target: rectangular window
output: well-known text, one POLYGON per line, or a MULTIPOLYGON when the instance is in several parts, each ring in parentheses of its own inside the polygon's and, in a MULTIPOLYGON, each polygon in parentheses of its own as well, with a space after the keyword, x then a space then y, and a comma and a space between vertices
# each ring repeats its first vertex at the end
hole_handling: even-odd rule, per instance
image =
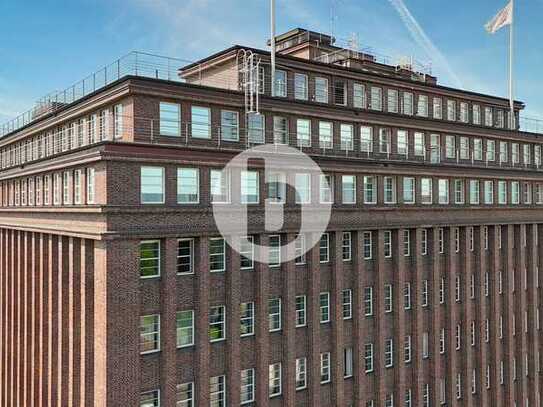
POLYGON ((273 118, 273 135, 275 144, 288 144, 288 138, 289 134, 288 125, 288 121, 285 117, 275 116, 273 118))
POLYGON ((254 334, 254 302, 249 302, 245 303, 240 303, 240 334, 242 337, 249 336, 254 334))
POLYGON ((374 371, 374 352, 373 343, 366 343, 364 346, 364 368, 366 373, 370 373, 374 371))
MULTIPOLYGON (((181 107, 179 104, 163 102, 160 102, 159 110, 160 122, 160 135, 167 136, 181 136, 181 107)), ((92 131, 94 131, 94 125, 90 122, 92 131)))
POLYGON ((265 118, 263 114, 249 113, 247 116, 247 131, 248 143, 261 144, 265 142, 265 118))
POLYGON ((455 144, 456 139, 455 136, 450 135, 446 135, 448 136, 445 136, 445 148, 446 158, 451 159, 455 159, 456 157, 456 142, 455 144))
POLYGON ((308 98, 308 79, 307 75, 298 73, 295 73, 294 78, 294 87, 295 99, 302 100, 307 100, 308 98))
MULTIPOLYGON (((82 203, 81 185, 82 175, 82 170, 76 170, 74 173, 74 202, 76 205, 82 203)), ((38 179, 36 179, 36 204, 39 205, 39 200, 41 193, 41 185, 40 188, 40 192, 38 189, 38 179)))
POLYGON ((306 325, 306 296, 302 295, 303 296, 297 296, 295 300, 296 316, 296 327, 302 327, 306 325))
POLYGON ((512 181, 511 184, 511 203, 514 204, 519 204, 520 202, 520 191, 519 182, 517 181, 512 181))
POLYGON ((391 177, 384 177, 384 203, 387 204, 395 204, 396 202, 396 182, 395 178, 391 177))
POLYGON ((377 182, 376 177, 372 176, 364 176, 364 204, 376 204, 377 202, 377 182))
POLYGON ((253 236, 246 236, 240 238, 240 269, 242 270, 249 269, 253 269, 254 265, 254 240, 253 236))
POLYGON ((454 182, 455 188, 455 204, 464 204, 465 199, 464 196, 464 181, 460 179, 456 179, 454 182))
POLYGON ((499 155, 500 159, 500 164, 505 163, 508 161, 508 143, 504 141, 500 141, 499 144, 500 151, 499 155))
POLYGON ((194 387, 193 382, 188 383, 178 384, 176 387, 176 407, 195 407, 194 387))
POLYGON ((164 167, 141 167, 141 204, 160 204, 164 203, 164 167))
POLYGON ((177 257, 177 261, 176 268, 178 274, 194 274, 193 265, 194 239, 178 239, 177 257))
POLYGON ((352 318, 352 290, 348 289, 344 290, 342 290, 342 313, 343 319, 347 320, 352 318))
POLYGON ((345 106, 347 103, 347 94, 346 83, 343 81, 335 81, 334 84, 334 102, 336 105, 340 105, 345 106))
POLYGON ((305 242, 305 235, 301 234, 302 235, 298 235, 295 241, 295 255, 296 253, 295 264, 298 265, 304 264, 306 263, 305 242))
POLYGON ((209 398, 210 402, 210 407, 226 407, 226 378, 224 375, 218 376, 210 377, 210 394, 209 398))
POLYGON ((403 180, 403 203, 406 204, 414 204, 415 202, 415 178, 411 177, 404 177, 403 180))
MULTIPOLYGON (((199 170, 196 168, 177 168, 177 202, 181 204, 195 204, 199 202, 199 170)), ((213 169, 211 172, 214 173, 213 169)))
POLYGON ((447 100, 447 120, 452 121, 456 121, 456 101, 452 100, 447 100))
MULTIPOLYGON (((71 204, 72 200, 71 201, 70 190, 71 176, 70 172, 66 171, 63 174, 63 204, 71 204)), ((23 180, 22 185, 22 204, 26 206, 26 195, 27 185, 26 180, 23 180)))
POLYGON ((354 134, 353 125, 344 124, 340 124, 340 137, 341 149, 344 150, 348 151, 352 151, 354 147, 354 134))
POLYGON ((372 316, 373 314, 373 287, 365 287, 364 290, 364 315, 367 316, 372 316))
POLYGON ((403 233, 403 252, 404 256, 409 256, 410 254, 410 234, 409 230, 404 230, 403 233))
POLYGON ((438 134, 431 134, 430 137, 430 158, 432 163, 439 163, 441 160, 441 154, 440 135, 438 134))
POLYGON ((470 158, 470 145, 469 138, 467 137, 460 137, 460 159, 465 160, 471 159, 470 158))
POLYGON ((364 259, 368 260, 372 258, 372 232, 370 231, 365 231, 367 232, 363 232, 363 251, 364 259))
POLYGON ((407 310, 411 309, 411 284, 407 282, 404 286, 404 309, 407 310))
POLYGON ((433 98, 433 118, 436 119, 441 119, 443 118, 442 107, 442 99, 440 98, 433 98))
POLYGON ((311 121, 307 119, 297 119, 297 143, 298 147, 307 147, 311 146, 311 121))
POLYGON ((531 164, 531 146, 528 144, 524 144, 523 147, 523 164, 526 166, 531 164))
POLYGON ((498 204, 502 205, 506 205, 507 203, 507 182, 505 181, 500 181, 502 180, 498 181, 498 204))
POLYGON ((468 105, 466 102, 461 102, 460 105, 460 121, 463 123, 467 123, 469 122, 469 118, 468 105))
POLYGON ((365 85, 358 83, 354 83, 353 86, 353 107, 361 109, 365 109, 367 105, 366 94, 366 89, 365 85))
POLYGON ((327 352, 325 353, 321 353, 321 382, 322 384, 331 382, 331 359, 330 354, 331 353, 327 352))
MULTIPOLYGON (((319 193, 320 197, 320 203, 333 203, 334 199, 333 194, 333 177, 330 175, 320 175, 320 189, 319 193)), ((345 198, 345 191, 343 191, 343 198, 345 198)))
POLYGON ((194 345, 194 310, 183 311, 177 312, 176 317, 176 333, 177 347, 185 347, 194 345))
POLYGON ((328 263, 330 259, 329 240, 329 233, 325 233, 321 236, 319 246, 319 255, 320 263, 328 263))
POLYGON ((268 176, 268 200, 272 203, 281 203, 281 204, 286 202, 286 174, 277 172, 270 172, 268 176))
POLYGON ((148 315, 140 317, 140 353, 144 354, 154 352, 160 350, 160 315, 148 315))
POLYGON ((151 277, 156 277, 160 275, 161 270, 160 241, 158 240, 151 240, 147 241, 141 241, 139 247, 139 261, 140 277, 144 278, 151 277))
POLYGON ((512 161, 513 165, 518 164, 520 160, 519 144, 517 143, 512 143, 511 147, 511 151, 512 161))
POLYGON ((389 338, 390 339, 385 339, 384 355, 385 357, 385 368, 389 368, 393 367, 394 363, 393 356, 393 339, 389 338))
POLYGON ((405 130, 398 130, 397 133, 397 154, 407 156, 408 154, 408 132, 405 130))
POLYGON ((387 92, 387 104, 388 112, 393 113, 398 113, 398 91, 394 89, 388 89, 387 92))
POLYGON ((305 358, 297 358, 296 361, 296 390, 302 390, 306 388, 307 386, 307 359, 305 358))
POLYGON ((326 78, 320 77, 316 77, 315 80, 315 101, 319 103, 327 103, 329 102, 329 98, 328 79, 326 78))
POLYGON ((491 181, 488 180, 484 181, 484 203, 488 205, 492 205, 494 202, 494 182, 490 180, 491 181))
POLYGON ((235 111, 221 110, 221 139, 224 141, 239 141, 239 113, 235 111))
POLYGON ((254 402, 255 396, 255 370, 251 368, 249 369, 241 370, 240 377, 240 402, 242 405, 248 403, 254 402))
POLYGON ((194 138, 202 138, 207 139, 211 138, 211 113, 210 109, 206 107, 192 106, 191 109, 191 136, 194 138))
POLYGON ((439 204, 448 204, 449 202, 449 181, 446 179, 439 179, 438 182, 438 196, 439 204))
MULTIPOLYGON (((216 170, 212 169, 210 172, 210 181, 211 203, 226 203, 230 202, 230 173, 226 170, 216 170)), ((198 189, 199 183, 197 170, 190 169, 189 171, 195 171, 196 177, 193 175, 184 181, 186 185, 183 189, 190 195, 182 197, 187 203, 191 203, 190 199, 196 199, 196 204, 198 201, 198 189)), ((178 183, 179 181, 179 169, 178 171, 178 183)), ((180 198, 178 194, 178 202, 180 198)), ((178 185, 178 192, 180 187, 178 185)), ((182 171, 188 170, 187 168, 182 171)), ((191 175, 190 173, 185 175, 191 175)))
POLYGON ((428 117, 428 96, 424 95, 419 95, 418 97, 417 116, 426 117, 428 117))
POLYGON ((474 147, 473 154, 473 159, 476 160, 482 160, 483 158, 483 149, 482 140, 480 139, 474 139, 473 142, 473 149, 474 147))
POLYGON ((381 111, 382 109, 382 88, 372 86, 370 90, 371 94, 370 107, 373 110, 381 111))
POLYGON ((275 75, 275 77, 274 96, 279 97, 286 97, 287 95, 287 75, 286 71, 280 70, 276 70, 275 75))
POLYGON ((495 141, 493 140, 487 140, 487 146, 486 157, 486 161, 489 162, 495 161, 495 141))
POLYGON ((408 115, 413 115, 413 94, 408 92, 404 92, 403 95, 403 114, 408 115))
POLYGON ((383 232, 384 238, 384 245, 383 249, 384 257, 387 258, 391 258, 392 256, 392 232, 390 231, 385 231, 383 232))
POLYGON ((473 205, 478 205, 479 203, 480 189, 478 180, 471 180, 469 181, 470 189, 470 204, 473 205))
POLYGON ((353 348, 346 348, 345 347, 343 357, 344 355, 344 378, 348 378, 353 376, 353 348))
POLYGON ((493 125, 493 121, 492 108, 487 106, 487 107, 484 108, 484 113, 485 113, 484 117, 485 121, 485 126, 490 127, 494 126, 493 125))
POLYGON ((281 263, 281 235, 270 235, 269 238, 269 266, 272 267, 278 267, 281 263))
POLYGON ((404 341, 404 362, 406 363, 410 363, 412 359, 412 355, 411 342, 412 342, 411 337, 410 335, 406 335, 404 341))
POLYGON ((152 391, 146 392, 140 394, 140 407, 160 407, 160 390, 156 390, 152 391))
POLYGON ((429 299, 429 289, 428 280, 423 280, 422 285, 422 297, 421 306, 423 307, 427 307, 429 303, 428 301, 429 299))
POLYGON ((433 203, 432 196, 432 179, 430 178, 422 178, 421 181, 421 199, 423 204, 431 204, 433 203))
POLYGON ((210 308, 209 317, 209 337, 211 342, 213 342, 225 340, 226 336, 226 319, 225 306, 214 306, 210 308))
POLYGON ((282 325, 281 316, 281 298, 273 298, 268 300, 269 327, 269 332, 273 332, 281 330, 282 325))
POLYGON ((361 145, 360 148, 362 152, 364 152, 369 153, 373 151, 373 127, 367 126, 360 126, 360 141, 361 145))
POLYGON ((351 259, 352 249, 351 247, 352 243, 352 239, 351 232, 343 232, 342 235, 342 260, 346 262, 350 261, 351 259))
POLYGON ((259 175, 258 171, 241 171, 241 181, 240 185, 241 191, 241 204, 257 204, 259 201, 259 175))
POLYGON ((384 311, 385 313, 389 313, 393 312, 393 289, 392 285, 388 284, 385 284, 384 289, 384 311))
POLYGON ((391 134, 390 129, 386 128, 380 128, 379 131, 379 152, 381 153, 388 154, 391 152, 390 147, 391 140, 390 136, 391 134))
POLYGON ((419 132, 415 132, 414 135, 414 154, 415 156, 424 157, 426 156, 425 143, 425 137, 424 133, 419 132))
POLYGON ((225 243, 224 239, 220 238, 209 238, 209 264, 210 272, 220 272, 225 271, 225 265, 226 261, 225 256, 225 243))
POLYGON ((311 174, 296 173, 295 176, 296 201, 297 204, 306 204, 311 202, 311 174))
MULTIPOLYGON (((88 204, 95 204, 95 168, 87 168, 86 181, 87 186, 86 191, 87 189, 87 195, 86 199, 88 204)), ((44 180, 44 203, 48 205, 49 195, 48 187, 49 181, 48 183, 49 178, 47 176, 44 180), (47 182, 47 189, 46 186, 46 180, 47 182)))
POLYGON ((319 121, 319 147, 325 149, 329 149, 333 148, 333 125, 331 122, 327 122, 319 121))
POLYGON ((326 323, 330 322, 330 293, 328 292, 323 292, 325 293, 320 293, 319 300, 320 318, 320 322, 322 323, 326 323))

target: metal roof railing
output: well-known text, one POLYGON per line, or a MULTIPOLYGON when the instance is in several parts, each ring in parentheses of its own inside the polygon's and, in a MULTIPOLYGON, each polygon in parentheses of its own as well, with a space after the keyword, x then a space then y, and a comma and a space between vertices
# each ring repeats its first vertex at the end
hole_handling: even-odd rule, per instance
POLYGON ((177 81, 183 81, 178 75, 178 69, 191 61, 134 51, 120 58, 69 87, 63 90, 51 93, 39 99, 34 107, 0 126, 0 138, 27 125, 42 116, 55 111, 88 95, 126 76, 130 75, 177 81))

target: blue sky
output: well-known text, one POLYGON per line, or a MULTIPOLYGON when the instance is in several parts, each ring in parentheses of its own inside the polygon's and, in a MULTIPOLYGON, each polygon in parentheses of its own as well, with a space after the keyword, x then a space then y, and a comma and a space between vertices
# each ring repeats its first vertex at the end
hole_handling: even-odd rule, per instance
MULTIPOLYGON (((189 60, 195 60, 236 43, 263 48, 269 32, 269 0, 0 0, 0 13, 3 17, 0 32, 0 123, 32 107, 35 100, 52 91, 63 89, 96 70, 132 50, 146 51, 189 60)), ((483 25, 506 4, 506 0, 402 0, 444 58, 440 58, 413 37, 389 0, 277 0, 277 33, 283 32, 295 26, 330 32, 330 4, 336 2, 334 32, 338 38, 347 38, 356 32, 361 49, 369 46, 380 53, 393 56, 412 55, 422 61, 432 61, 434 73, 442 84, 456 86, 455 75, 466 89, 507 97, 507 29, 492 36, 484 32, 483 25)), ((516 98, 527 103, 526 115, 543 118, 543 83, 540 74, 543 63, 543 0, 516 0, 516 98)))

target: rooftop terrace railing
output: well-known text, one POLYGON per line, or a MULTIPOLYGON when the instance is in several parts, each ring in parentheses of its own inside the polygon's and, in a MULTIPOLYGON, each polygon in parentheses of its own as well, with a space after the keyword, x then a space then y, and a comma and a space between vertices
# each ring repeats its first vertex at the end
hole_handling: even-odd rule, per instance
POLYGON ((126 76, 135 76, 146 77, 176 81, 183 81, 178 75, 178 69, 192 61, 155 55, 147 53, 134 51, 120 58, 114 62, 104 67, 64 90, 51 93, 39 99, 34 107, 2 125, 0 129, 0 138, 5 135, 25 126, 41 116, 53 112, 90 94, 126 76))

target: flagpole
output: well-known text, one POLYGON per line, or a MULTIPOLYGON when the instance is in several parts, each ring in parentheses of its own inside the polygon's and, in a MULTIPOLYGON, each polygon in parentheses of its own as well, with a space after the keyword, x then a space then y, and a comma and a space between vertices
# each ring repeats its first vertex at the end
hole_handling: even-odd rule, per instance
POLYGON ((511 0, 511 15, 510 34, 509 43, 510 41, 509 54, 509 91, 510 113, 510 129, 514 129, 515 127, 514 101, 513 92, 513 57, 514 45, 513 47, 514 33, 513 27, 514 21, 514 0, 511 0))

